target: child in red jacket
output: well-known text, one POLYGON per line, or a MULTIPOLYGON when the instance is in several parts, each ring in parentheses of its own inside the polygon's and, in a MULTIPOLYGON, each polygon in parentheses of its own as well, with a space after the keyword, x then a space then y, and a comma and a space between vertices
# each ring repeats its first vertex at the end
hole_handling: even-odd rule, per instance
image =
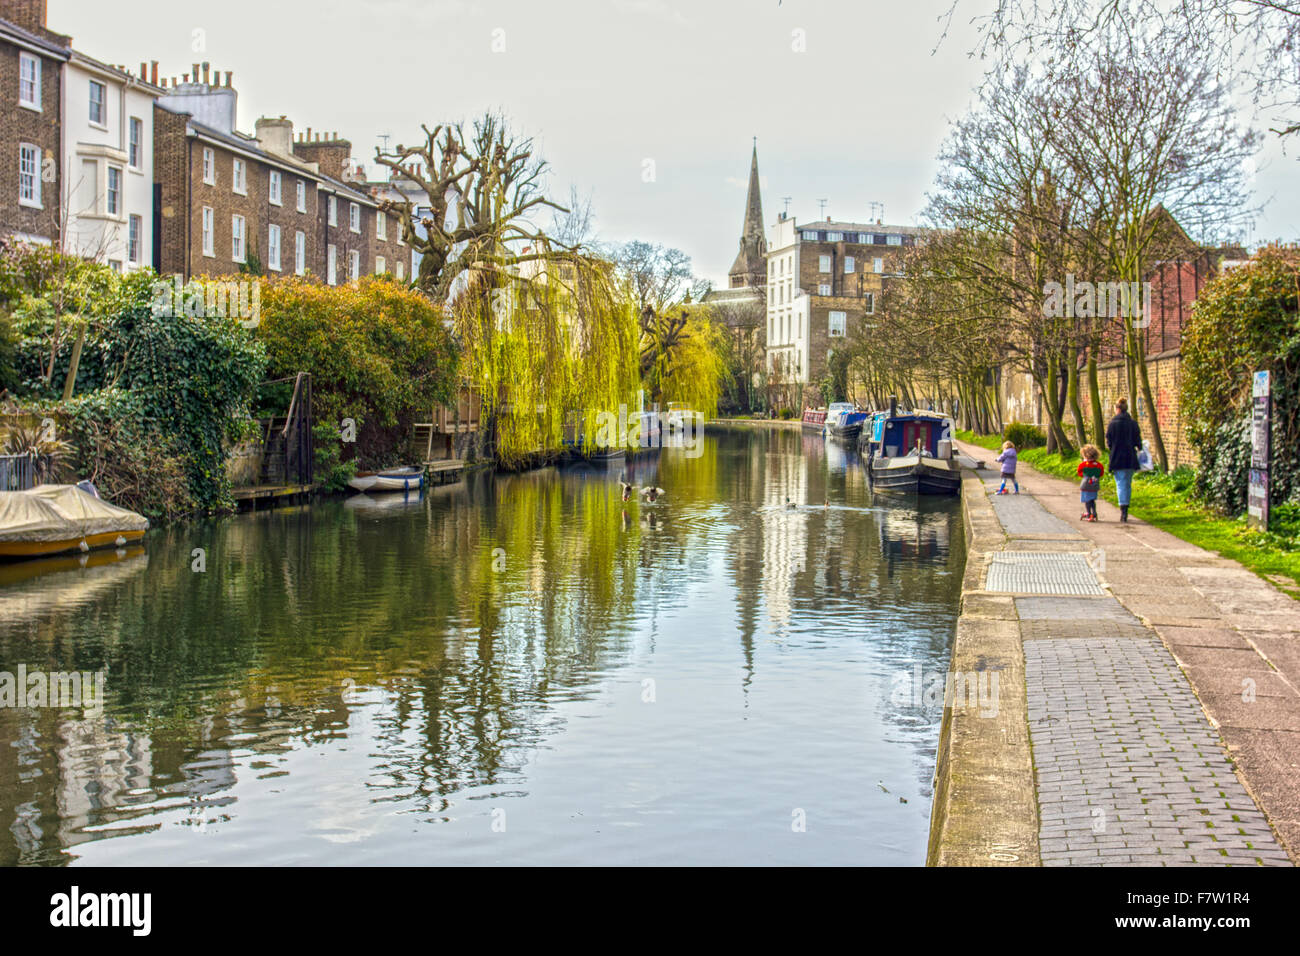
POLYGON ((1077 475, 1081 478, 1080 487, 1081 500, 1086 510, 1080 520, 1097 521, 1096 500, 1098 496, 1101 479, 1105 472, 1105 468, 1099 461, 1100 451, 1096 446, 1088 444, 1081 449, 1083 458, 1077 469, 1077 475))

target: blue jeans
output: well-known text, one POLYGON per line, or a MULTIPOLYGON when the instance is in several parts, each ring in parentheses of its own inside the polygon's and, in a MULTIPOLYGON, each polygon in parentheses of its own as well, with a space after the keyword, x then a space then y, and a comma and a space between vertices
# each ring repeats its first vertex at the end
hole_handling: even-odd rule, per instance
POLYGON ((1113 473, 1117 488, 1117 501, 1120 506, 1129 506, 1131 498, 1132 479, 1136 469, 1115 469, 1113 473))

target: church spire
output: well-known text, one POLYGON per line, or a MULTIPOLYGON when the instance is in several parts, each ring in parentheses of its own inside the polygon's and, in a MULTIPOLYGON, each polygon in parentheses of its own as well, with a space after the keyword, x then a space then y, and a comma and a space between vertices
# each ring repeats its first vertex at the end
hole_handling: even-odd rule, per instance
POLYGON ((765 285, 766 275, 765 253, 766 249, 757 156, 756 138, 755 136, 752 154, 745 213, 739 252, 729 274, 730 286, 735 288, 765 285))

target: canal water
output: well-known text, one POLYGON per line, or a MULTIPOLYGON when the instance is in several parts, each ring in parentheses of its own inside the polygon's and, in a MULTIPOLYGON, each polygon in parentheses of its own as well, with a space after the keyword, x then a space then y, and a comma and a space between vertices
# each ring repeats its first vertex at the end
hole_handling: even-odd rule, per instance
POLYGON ((956 500, 873 500, 857 456, 834 443, 792 430, 710 430, 698 458, 677 447, 630 466, 634 483, 664 488, 659 501, 621 500, 619 467, 549 469, 518 475, 479 474, 413 501, 389 496, 247 515, 153 532, 135 552, 0 568, 0 671, 35 682, 61 672, 87 675, 82 708, 55 707, 31 697, 0 708, 0 864, 924 864, 940 709, 917 691, 947 667, 966 553, 956 500), (87 691, 103 675, 102 707, 87 691))

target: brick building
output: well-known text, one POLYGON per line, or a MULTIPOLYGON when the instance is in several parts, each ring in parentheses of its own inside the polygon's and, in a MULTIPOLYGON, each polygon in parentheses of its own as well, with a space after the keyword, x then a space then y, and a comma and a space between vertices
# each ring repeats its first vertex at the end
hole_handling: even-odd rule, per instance
POLYGON ((767 344, 769 401, 773 407, 789 407, 797 411, 828 372, 828 361, 838 342, 872 326, 888 278, 902 274, 903 255, 925 232, 920 228, 872 223, 820 221, 798 226, 794 218, 783 216, 776 223, 767 254, 767 344))
POLYGON ((159 272, 187 277, 228 275, 259 264, 265 275, 311 275, 329 284, 340 284, 365 274, 389 272, 405 279, 409 254, 391 219, 378 209, 379 201, 361 184, 347 181, 361 175, 351 162, 351 143, 334 135, 295 134, 293 123, 285 116, 257 119, 253 136, 237 129, 237 95, 229 74, 211 74, 209 64, 197 64, 179 82, 163 80, 165 92, 156 103, 154 141, 159 235, 155 259, 159 272))
POLYGON ((32 242, 57 245, 60 241, 60 198, 64 184, 59 161, 62 145, 62 70, 70 55, 69 38, 47 30, 44 0, 3 0, 0 7, 0 133, 0 236, 13 236, 32 242))

